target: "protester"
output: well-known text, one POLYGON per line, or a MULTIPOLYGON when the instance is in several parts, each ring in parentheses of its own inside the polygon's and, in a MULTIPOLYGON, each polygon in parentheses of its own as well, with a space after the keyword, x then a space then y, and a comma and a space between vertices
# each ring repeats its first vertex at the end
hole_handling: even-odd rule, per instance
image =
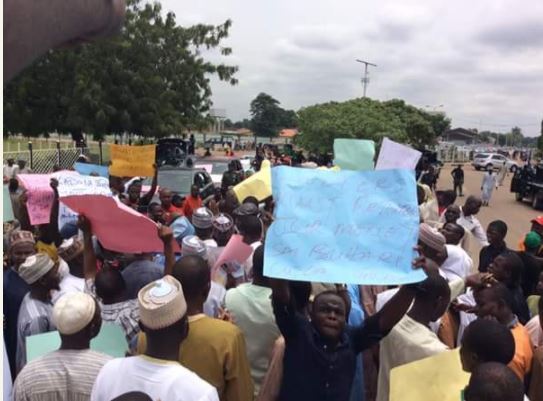
POLYGON ((463 193, 463 189, 462 189, 464 181, 464 172, 462 169, 462 165, 458 164, 456 168, 451 171, 451 176, 453 177, 453 181, 454 187, 453 189, 455 193, 457 193, 460 197, 464 196, 463 193))
POLYGON ((91 401, 111 401, 117 397, 134 400, 130 393, 137 392, 152 400, 218 401, 217 392, 211 385, 178 363, 180 346, 188 335, 187 307, 181 284, 172 276, 165 276, 164 278, 151 283, 140 290, 138 300, 142 330, 146 333, 147 344, 143 355, 112 360, 102 368, 94 384, 91 397, 91 401))
POLYGON ((213 247, 209 248, 207 253, 208 257, 208 263, 211 270, 211 277, 212 281, 226 287, 228 284, 232 286, 245 282, 245 272, 241 264, 234 261, 226 262, 219 266, 216 264, 221 254, 230 240, 234 232, 234 225, 231 217, 221 213, 213 219, 212 238, 217 242, 217 247, 213 247))
POLYGON ((446 239, 447 244, 445 245, 446 249, 447 257, 440 267, 440 272, 449 282, 459 278, 463 279, 472 273, 473 261, 466 251, 459 245, 461 240, 465 236, 465 231, 463 227, 455 223, 446 223, 442 229, 441 232, 446 239))
POLYGON ((18 174, 31 174, 32 172, 32 170, 30 168, 26 167, 26 161, 24 160, 18 160, 18 174))
POLYGON ((46 254, 36 254, 28 257, 24 263, 20 265, 18 272, 20 276, 30 287, 30 291, 24 298, 21 305, 18 317, 17 344, 16 364, 17 372, 21 370, 26 363, 26 337, 50 331, 55 330, 55 325, 51 318, 53 305, 51 300, 52 294, 52 290, 59 290, 58 263, 54 263, 46 254))
POLYGON ((182 209, 175 207, 172 203, 172 195, 173 197, 172 191, 168 188, 160 188, 159 194, 159 198, 164 212, 163 214, 163 218, 166 224, 170 224, 177 216, 181 216, 184 214, 182 209))
POLYGON ((19 274, 19 268, 25 262, 27 258, 35 254, 35 241, 31 232, 17 230, 11 233, 9 237, 9 246, 7 250, 8 262, 8 267, 3 270, 3 305, 4 327, 4 338, 11 371, 14 375, 17 371, 16 366, 17 333, 18 329, 18 317, 21 304, 25 296, 31 288, 19 274))
POLYGON ((466 200, 464 204, 461 208, 461 212, 460 216, 456 222, 464 227, 465 230, 473 235, 479 242, 483 246, 488 245, 488 242, 485 231, 484 231, 480 222, 475 215, 479 213, 482 204, 482 200, 474 196, 469 196, 466 200))
POLYGON ((217 243, 212 237, 214 216, 210 209, 205 207, 201 207, 194 210, 192 217, 192 224, 195 229, 195 235, 201 240, 202 240, 208 249, 211 248, 217 247, 217 243))
POLYGON ((14 386, 14 401, 70 401, 89 400, 93 384, 100 370, 112 357, 89 349, 91 340, 97 336, 101 327, 100 308, 97 303, 90 295, 79 292, 63 295, 55 305, 53 309, 53 320, 61 338, 60 348, 28 363, 22 370, 18 376, 14 386))
POLYGON ((483 288, 476 290, 474 294, 477 305, 475 312, 479 318, 493 318, 510 329, 515 341, 515 354, 512 361, 508 365, 523 382, 531 370, 533 352, 530 337, 526 329, 515 315, 512 310, 513 299, 511 293, 507 287, 501 283, 497 283, 490 287, 483 288))
POLYGON ((10 158, 6 160, 6 164, 3 167, 3 182, 5 183, 9 182, 10 179, 15 179, 17 175, 19 172, 19 166, 15 164, 14 158, 10 158))
POLYGON ((488 271, 488 267, 497 256, 508 250, 505 240, 508 228, 505 222, 501 220, 496 220, 489 223, 486 234, 489 244, 481 249, 479 256, 479 271, 484 272, 488 271))
POLYGON ((523 263, 523 268, 521 284, 525 297, 529 297, 536 294, 539 277, 543 269, 543 260, 535 256, 535 254, 542 244, 541 238, 536 232, 531 232, 526 235, 525 242, 525 250, 517 252, 523 263))
MULTIPOLYGON (((535 244, 531 244, 535 247, 529 250, 526 248, 525 241, 526 237, 523 237, 519 242, 518 247, 520 251, 528 251, 535 256, 539 257, 543 257, 543 242, 536 250, 535 244)), ((535 233, 543 240, 543 215, 531 220, 531 227, 530 231, 535 233)))
POLYGON ((271 301, 271 289, 269 285, 269 279, 263 275, 264 256, 264 246, 260 245, 253 254, 253 278, 252 283, 245 283, 227 291, 225 299, 225 305, 235 323, 241 330, 245 337, 247 348, 247 354, 251 369, 251 375, 254 382, 254 389, 255 397, 258 393, 261 385, 269 366, 269 358, 275 342, 280 334, 274 318, 271 301))
POLYGON ((158 177, 158 168, 156 165, 154 166, 155 172, 151 184, 151 188, 145 195, 141 196, 142 190, 142 182, 138 177, 131 182, 127 184, 127 195, 126 204, 130 207, 142 213, 147 213, 149 205, 153 198, 157 189, 158 177))
POLYGON ((199 187, 196 185, 191 185, 191 191, 190 195, 186 197, 184 202, 183 209, 184 214, 188 219, 192 221, 192 216, 194 211, 203 206, 203 202, 200 193, 199 187))
MULTIPOLYGON (((262 243, 263 224, 259 217, 252 215, 248 215, 240 219, 238 227, 239 232, 243 237, 243 242, 251 246, 254 252, 262 243)), ((247 278, 250 279, 252 278, 252 253, 244 264, 245 273, 247 278)))
POLYGON ((236 194, 232 189, 228 189, 225 193, 224 198, 219 203, 219 212, 232 216, 234 211, 239 205, 239 201, 236 194))
POLYGON ((227 190, 241 182, 241 178, 239 174, 236 170, 236 165, 233 160, 228 163, 228 170, 224 172, 222 177, 221 186, 223 193, 226 193, 227 190))
POLYGON ((460 218, 461 214, 461 210, 459 206, 453 204, 447 207, 440 220, 443 223, 457 223, 457 220, 460 218))
POLYGON ((538 318, 539 328, 539 342, 533 340, 533 344, 536 348, 533 355, 533 359, 530 385, 528 394, 531 401, 543 401, 543 326, 543 298, 539 298, 539 314, 538 318))
POLYGON ((499 186, 503 186, 503 183, 505 179, 507 176, 508 168, 506 163, 504 163, 500 168, 497 175, 497 182, 499 186))
POLYGON ((85 292, 97 297, 100 303, 101 317, 104 322, 114 324, 121 327, 129 345, 133 342, 140 330, 139 321, 139 311, 136 299, 127 299, 127 290, 125 281, 120 271, 107 267, 102 268, 100 271, 96 272, 96 256, 93 248, 90 222, 83 216, 79 216, 79 226, 83 233, 84 249, 84 264, 85 292))
POLYGON ((162 207, 159 203, 154 202, 149 205, 147 214, 150 219, 157 223, 163 224, 167 224, 164 218, 165 213, 162 207))
POLYGON ((473 372, 468 385, 464 391, 464 401, 523 401, 524 397, 523 383, 508 367, 500 363, 492 362, 480 364, 473 372))
MULTIPOLYGON (((187 305, 186 311, 189 323, 188 334, 179 351, 179 360, 182 365, 193 371, 216 388, 222 401, 248 401, 253 399, 253 387, 243 334, 238 328, 231 323, 208 317, 203 312, 203 305, 208 296, 211 284, 210 277, 210 271, 204 258, 194 255, 185 256, 176 263, 173 269, 173 276, 181 282, 187 305)), ((139 336, 138 351, 142 353, 146 348, 145 336, 139 336)))
POLYGON ((498 187, 496 176, 493 172, 492 167, 489 167, 483 178, 481 186, 482 196, 481 195, 482 201, 482 206, 489 206, 490 198, 491 200, 493 189, 498 187))
POLYGON ((53 295, 53 303, 55 303, 62 295, 73 292, 83 292, 85 287, 84 273, 83 242, 78 236, 76 236, 64 241, 58 249, 58 254, 59 258, 68 264, 69 270, 61 279, 59 286, 60 288, 59 292, 53 295))

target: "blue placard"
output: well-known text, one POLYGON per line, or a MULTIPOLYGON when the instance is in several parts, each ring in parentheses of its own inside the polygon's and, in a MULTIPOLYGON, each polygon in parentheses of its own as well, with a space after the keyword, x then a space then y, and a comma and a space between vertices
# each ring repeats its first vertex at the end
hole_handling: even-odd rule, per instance
POLYGON ((304 281, 358 284, 398 284, 422 281, 426 276, 421 270, 412 270, 412 260, 416 255, 413 250, 418 238, 419 218, 414 171, 405 170, 359 171, 341 171, 337 172, 286 167, 272 168, 272 189, 275 202, 275 220, 267 233, 265 248, 264 273, 269 277, 304 281))
POLYGON ((96 175, 102 177, 109 178, 109 171, 107 166, 103 166, 94 164, 76 162, 74 165, 74 169, 81 175, 96 175))

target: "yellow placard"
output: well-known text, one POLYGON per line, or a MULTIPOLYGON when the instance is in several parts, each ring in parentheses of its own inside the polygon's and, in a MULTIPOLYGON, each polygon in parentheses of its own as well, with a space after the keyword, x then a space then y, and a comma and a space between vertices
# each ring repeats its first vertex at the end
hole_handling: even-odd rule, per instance
POLYGON ((457 401, 461 400, 461 393, 468 384, 470 375, 462 370, 459 352, 459 348, 451 351, 446 351, 430 357, 397 367, 391 370, 390 375, 390 401, 457 401))
POLYGON ((260 202, 272 195, 271 176, 271 166, 269 160, 263 160, 262 162, 260 171, 254 174, 240 183, 236 185, 233 189, 239 201, 242 202, 249 196, 255 196, 260 202))
POLYGON ((154 169, 156 149, 156 145, 146 145, 140 146, 120 145, 110 144, 111 165, 109 169, 110 175, 121 177, 131 177, 142 176, 149 177, 154 175, 154 169))

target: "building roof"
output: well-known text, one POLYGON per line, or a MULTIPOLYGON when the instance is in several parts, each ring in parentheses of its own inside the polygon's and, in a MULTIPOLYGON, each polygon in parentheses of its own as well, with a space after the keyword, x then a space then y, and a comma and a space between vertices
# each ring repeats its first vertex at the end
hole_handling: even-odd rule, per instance
POLYGON ((444 137, 448 137, 452 135, 466 138, 475 139, 479 139, 479 135, 473 131, 462 128, 454 128, 456 129, 451 129, 444 132, 442 136, 444 137))
POLYGON ((282 129, 279 134, 279 137, 287 138, 291 138, 295 137, 298 133, 298 130, 296 129, 282 129))

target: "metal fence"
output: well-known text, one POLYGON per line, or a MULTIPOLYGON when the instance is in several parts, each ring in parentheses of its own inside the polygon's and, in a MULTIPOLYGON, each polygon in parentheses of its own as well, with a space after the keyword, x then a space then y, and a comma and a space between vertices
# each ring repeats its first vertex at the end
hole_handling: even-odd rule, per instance
POLYGON ((467 163, 471 161, 473 157, 473 151, 467 150, 459 149, 455 147, 450 147, 446 148, 442 148, 438 149, 438 156, 439 160, 443 162, 460 163, 467 163))
POLYGON ((52 149, 38 150, 34 150, 30 148, 29 150, 13 152, 3 152, 3 159, 6 160, 11 158, 15 160, 24 160, 27 162, 27 166, 35 173, 51 173, 57 165, 61 169, 68 169, 73 167, 73 165, 81 154, 89 156, 89 149, 87 148, 52 149))

